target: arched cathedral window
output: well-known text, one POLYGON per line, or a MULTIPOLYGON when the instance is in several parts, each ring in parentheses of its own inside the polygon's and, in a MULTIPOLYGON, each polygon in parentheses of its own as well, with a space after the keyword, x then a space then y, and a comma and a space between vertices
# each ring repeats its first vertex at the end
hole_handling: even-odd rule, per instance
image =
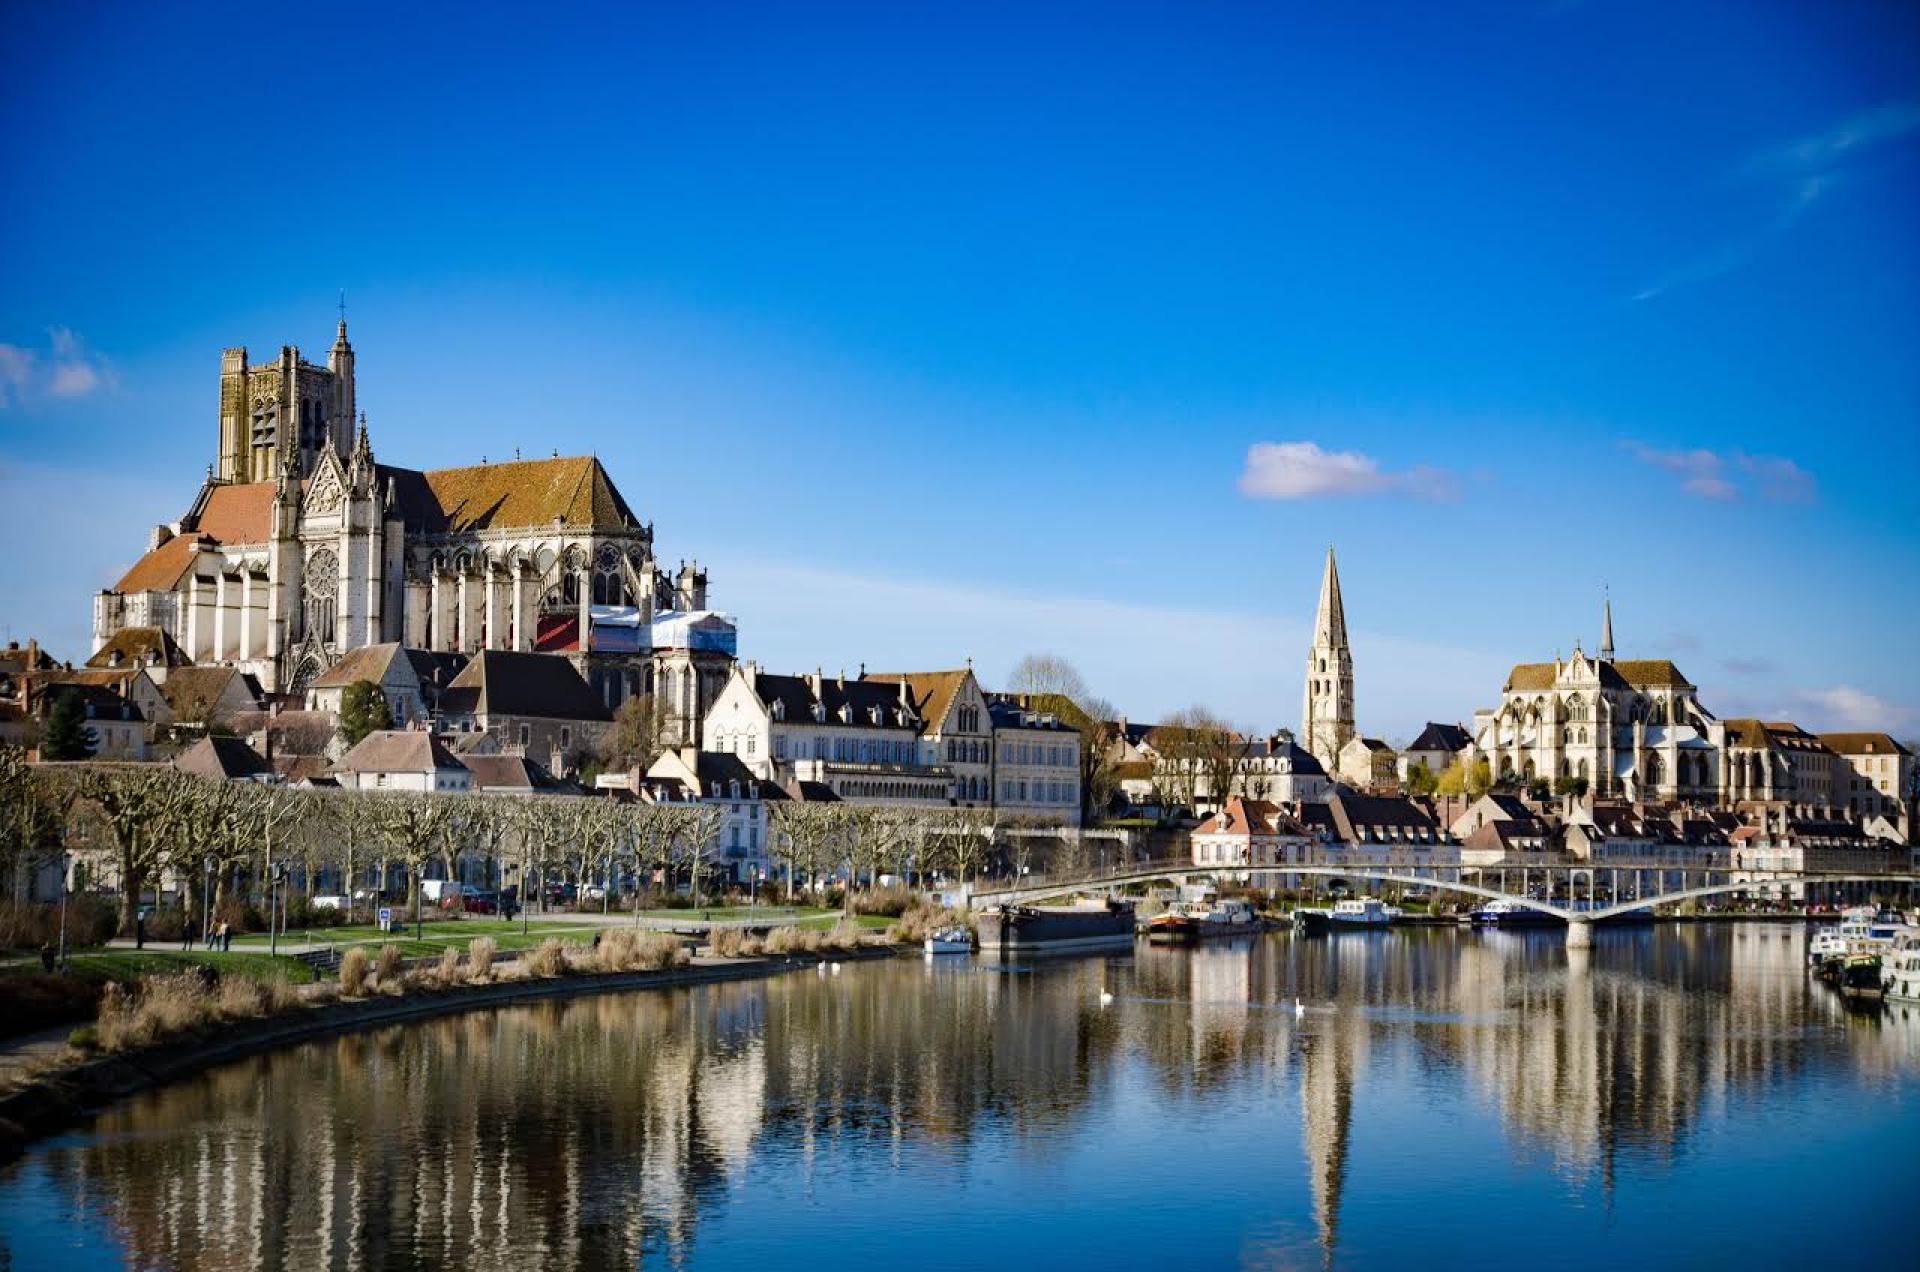
POLYGON ((302 578, 302 607, 304 632, 316 634, 324 641, 331 643, 334 639, 339 575, 337 556, 330 548, 320 548, 307 558, 302 578))

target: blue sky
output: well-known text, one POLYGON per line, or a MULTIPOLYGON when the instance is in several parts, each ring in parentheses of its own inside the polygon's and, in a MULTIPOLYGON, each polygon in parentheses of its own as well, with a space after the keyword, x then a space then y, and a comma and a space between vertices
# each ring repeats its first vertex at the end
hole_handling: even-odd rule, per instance
POLYGON ((8 6, 0 61, 0 465, 0 627, 83 657, 90 596, 141 550, 149 525, 180 516, 213 452, 219 348, 324 350, 344 288, 376 453, 421 468, 553 449, 602 455, 670 558, 699 557, 751 656, 774 668, 950 665, 969 655, 991 685, 1026 650, 1058 651, 1136 719, 1201 701, 1252 727, 1293 725, 1321 553, 1337 545, 1355 643, 1361 728, 1395 738, 1494 701, 1505 666, 1595 643, 1602 587, 1611 588, 1622 655, 1673 656, 1718 712, 1920 732, 1920 358, 1920 15, 1910 6, 1739 3, 1326 6, 666 6, 388 12, 346 3, 274 17, 258 7, 8 6))

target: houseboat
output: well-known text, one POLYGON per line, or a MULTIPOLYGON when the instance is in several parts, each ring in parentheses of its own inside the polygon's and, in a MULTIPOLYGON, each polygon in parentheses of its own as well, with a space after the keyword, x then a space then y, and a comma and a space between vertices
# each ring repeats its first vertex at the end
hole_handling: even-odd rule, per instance
POLYGON ((1130 902, 1109 900, 1064 907, 1004 906, 982 911, 977 920, 978 945, 983 954, 1041 953, 1131 946, 1135 932, 1134 908, 1130 902))
POLYGON ((1340 900, 1329 908, 1311 908, 1296 910, 1294 916, 1296 926, 1308 933, 1348 930, 1371 930, 1384 931, 1401 912, 1373 897, 1340 900))

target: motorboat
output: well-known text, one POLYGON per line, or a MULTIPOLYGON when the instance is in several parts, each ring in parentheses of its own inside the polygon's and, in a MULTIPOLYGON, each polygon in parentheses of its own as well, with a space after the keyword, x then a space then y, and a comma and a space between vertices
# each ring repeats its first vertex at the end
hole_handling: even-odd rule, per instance
POLYGON ((1509 900, 1498 899, 1490 901, 1471 912, 1469 922, 1475 927, 1517 928, 1522 927, 1549 927, 1561 925, 1564 921, 1553 914, 1509 900))
POLYGON ((1209 896, 1180 902, 1150 919, 1146 925, 1149 940, 1156 943, 1180 943, 1209 937, 1251 932, 1258 928, 1259 918, 1251 903, 1241 898, 1216 899, 1209 896))
POLYGON ((1883 962, 1881 979, 1886 998, 1920 1003, 1920 926, 1910 925, 1907 930, 1896 937, 1892 949, 1883 962))
POLYGON ((1307 932, 1346 930, 1385 930, 1395 918, 1400 917, 1401 911, 1373 897, 1342 899, 1329 908, 1312 908, 1295 910, 1295 924, 1307 932))
POLYGON ((962 926, 950 926, 933 931, 924 941, 924 950, 928 955, 969 954, 973 951, 973 938, 970 930, 962 926))

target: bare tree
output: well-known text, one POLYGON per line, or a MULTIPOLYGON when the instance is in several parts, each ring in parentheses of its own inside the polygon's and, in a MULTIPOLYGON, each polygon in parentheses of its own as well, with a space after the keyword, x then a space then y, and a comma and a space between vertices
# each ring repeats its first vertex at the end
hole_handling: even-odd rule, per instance
POLYGON ((439 850, 442 834, 452 811, 451 801, 445 796, 409 792, 365 795, 375 823, 392 853, 404 863, 408 872, 408 903, 416 929, 416 939, 421 933, 421 883, 425 866, 439 850))

